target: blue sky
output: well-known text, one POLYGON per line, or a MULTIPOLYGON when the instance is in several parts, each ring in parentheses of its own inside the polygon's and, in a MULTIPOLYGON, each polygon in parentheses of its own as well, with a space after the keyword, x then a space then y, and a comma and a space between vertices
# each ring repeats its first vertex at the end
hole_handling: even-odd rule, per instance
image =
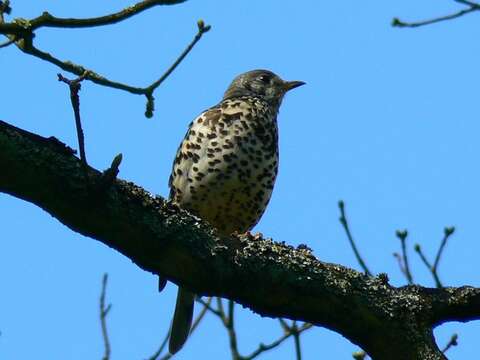
MULTIPOLYGON (((303 80, 309 84, 287 95, 279 116, 281 161, 279 176, 270 206, 255 230, 290 244, 307 243, 319 259, 359 269, 338 219, 337 201, 343 198, 358 247, 374 273, 387 272, 394 286, 405 284, 392 253, 400 249, 394 230, 408 228, 410 256, 416 283, 433 287, 433 281, 411 248, 418 241, 432 259, 446 226, 457 226, 440 266, 440 275, 445 285, 480 285, 478 229, 480 192, 478 98, 479 73, 478 68, 480 27, 477 13, 455 21, 412 30, 392 28, 389 23, 394 15, 406 20, 422 19, 459 9, 451 1, 401 0, 382 2, 350 0, 338 2, 302 1, 190 1, 179 6, 155 8, 127 21, 108 27, 78 30, 41 29, 37 34, 37 46, 65 60, 69 59, 110 78, 134 85, 146 85, 162 74, 196 33, 196 21, 201 18, 213 28, 156 93, 156 111, 153 119, 144 118, 144 98, 86 82, 82 85, 81 106, 89 163, 100 170, 106 168, 117 153, 124 153, 119 177, 130 180, 156 194, 167 196, 172 158, 189 122, 200 112, 218 102, 233 76, 255 68, 269 68, 287 80, 303 80)), ((108 320, 112 345, 112 359, 144 359, 155 351, 167 330, 174 305, 176 287, 170 283, 161 295, 156 290, 156 277, 137 268, 131 261, 100 243, 72 232, 39 208, 0 193, 0 282, 3 288, 0 303, 0 359, 72 359, 101 358, 103 348, 98 317, 98 301, 102 273, 109 272, 108 300, 114 304, 108 320)), ((10 47, 0 50, 0 65, 2 69, 0 119, 45 136, 54 136, 73 147, 78 147, 67 88, 56 81, 57 68, 10 47)), ((15 0, 12 4, 14 17, 32 18, 45 10, 62 17, 96 17, 132 4, 128 1, 104 2, 89 1, 73 2, 15 0)), ((176 358, 229 358, 226 333, 217 319, 209 316, 176 358)), ((303 336, 304 358, 348 359, 357 347, 333 332, 317 328, 303 336)), ((240 351, 246 355, 260 342, 271 341, 282 332, 275 321, 238 309, 240 351)), ((453 332, 458 332, 460 345, 449 352, 450 359, 471 359, 476 353, 480 322, 467 324, 451 323, 435 330, 440 347, 445 344, 453 332)), ((264 355, 262 359, 293 359, 293 342, 287 342, 280 348, 264 355)))

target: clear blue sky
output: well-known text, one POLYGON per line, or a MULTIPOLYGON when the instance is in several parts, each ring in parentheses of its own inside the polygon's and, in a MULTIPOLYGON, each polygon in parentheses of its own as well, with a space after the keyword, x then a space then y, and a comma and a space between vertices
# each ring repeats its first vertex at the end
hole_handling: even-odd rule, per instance
MULTIPOLYGON (((136 85, 146 85, 161 74, 194 36, 198 18, 212 25, 212 29, 157 92, 155 118, 144 118, 144 98, 84 82, 81 101, 88 159, 93 167, 104 170, 118 152, 124 153, 119 177, 133 181, 155 194, 168 195, 167 183, 173 156, 189 122, 201 111, 217 103, 234 75, 255 68, 269 68, 288 80, 303 80, 309 84, 287 95, 279 115, 281 162, 279 177, 269 209, 255 230, 291 244, 307 243, 319 259, 359 269, 339 223, 337 200, 345 200, 352 229, 361 251, 374 273, 387 272, 393 285, 405 284, 392 253, 400 249, 394 230, 407 228, 415 280, 425 286, 434 286, 430 276, 411 249, 418 241, 432 259, 446 226, 457 226, 439 270, 445 285, 480 285, 478 230, 480 194, 479 145, 478 68, 480 27, 477 14, 455 21, 418 29, 400 29, 389 26, 392 16, 417 20, 454 11, 453 1, 399 0, 385 2, 363 1, 190 1, 180 6, 155 8, 118 25, 87 30, 44 29, 38 32, 37 45, 61 58, 75 61, 110 78, 136 85)), ((177 288, 170 283, 162 294, 156 292, 156 278, 135 266, 131 261, 100 243, 70 231, 39 208, 0 193, 0 331, 0 359, 100 359, 103 349, 98 316, 98 299, 102 273, 110 273, 108 300, 114 304, 108 320, 112 345, 112 359, 144 359, 156 349, 168 328, 177 288)), ((55 136, 76 149, 75 129, 67 88, 56 81, 57 68, 10 47, 0 50, 0 66, 2 70, 0 119, 45 136, 55 136)), ((12 16, 30 18, 46 10, 60 17, 99 16, 134 3, 129 1, 102 2, 94 1, 71 2, 14 0, 12 16)), ((180 359, 229 358, 226 333, 217 320, 210 315, 176 358, 180 359)), ((357 347, 335 333, 317 327, 303 337, 304 358, 349 359, 357 347)), ((248 353, 259 343, 271 341, 281 332, 276 322, 239 309, 239 336, 241 352, 248 353)), ((439 346, 443 346, 453 332, 458 332, 460 345, 449 352, 450 359, 472 359, 478 352, 479 322, 467 324, 452 323, 436 330, 439 346)), ((264 355, 262 359, 293 359, 293 342, 288 342, 279 349, 264 355)))

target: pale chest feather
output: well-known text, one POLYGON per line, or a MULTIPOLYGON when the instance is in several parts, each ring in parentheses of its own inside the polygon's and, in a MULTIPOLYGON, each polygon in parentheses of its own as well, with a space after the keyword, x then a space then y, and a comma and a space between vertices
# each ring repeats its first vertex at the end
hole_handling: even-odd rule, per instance
POLYGON ((177 153, 170 180, 171 196, 172 201, 189 210, 208 221, 222 232, 227 233, 247 231, 257 223, 264 211, 271 196, 278 168, 278 141, 276 115, 265 102, 255 98, 241 99, 224 100, 217 106, 206 111, 193 121, 177 153))

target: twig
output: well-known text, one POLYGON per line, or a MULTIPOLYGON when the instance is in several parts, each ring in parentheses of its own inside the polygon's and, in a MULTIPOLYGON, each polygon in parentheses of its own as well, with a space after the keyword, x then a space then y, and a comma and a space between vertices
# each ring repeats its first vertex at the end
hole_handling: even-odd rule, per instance
POLYGON ((56 75, 58 76, 58 80, 65 83, 69 85, 70 91, 70 96, 75 118, 75 121, 79 146, 80 158, 83 166, 86 170, 87 164, 86 154, 85 152, 84 133, 82 127, 80 113, 80 103, 78 94, 81 88, 81 82, 85 79, 89 72, 85 71, 81 76, 73 80, 70 80, 64 77, 60 73, 56 75))
POLYGON ((227 330, 229 338, 232 355, 232 360, 252 360, 264 352, 272 349, 278 346, 292 336, 296 336, 295 343, 296 353, 297 359, 301 359, 300 334, 314 326, 308 323, 304 323, 301 327, 297 326, 295 320, 292 324, 292 326, 288 325, 284 319, 279 319, 279 321, 284 333, 279 339, 267 345, 260 343, 257 349, 247 356, 242 356, 239 351, 234 319, 234 309, 235 303, 229 299, 228 303, 227 314, 224 309, 222 299, 218 297, 217 300, 217 309, 214 309, 208 306, 208 310, 217 316, 222 322, 227 330))
MULTIPOLYGON (((204 317, 209 309, 213 297, 209 297, 206 302, 201 302, 197 300, 197 302, 201 303, 204 305, 202 309, 195 319, 192 325, 190 332, 190 337, 196 329, 204 317)), ((170 328, 161 344, 159 348, 153 355, 148 358, 148 360, 157 360, 165 348, 169 338, 170 334, 170 328)), ((171 358, 173 356, 170 354, 165 354, 160 360, 166 360, 171 358)))
POLYGON ((443 348, 442 352, 445 353, 452 347, 458 345, 458 334, 454 333, 451 337, 449 341, 445 347, 443 348))
MULTIPOLYGON (((170 330, 168 330, 159 348, 153 355, 148 358, 148 360, 157 360, 165 348, 167 343, 170 336, 170 330)), ((162 360, 171 357, 171 354, 167 353, 169 354, 165 354, 165 356, 161 358, 162 360)))
POLYGON ((400 255, 394 252, 394 255, 397 259, 399 263, 400 268, 402 272, 405 276, 409 284, 413 284, 413 277, 410 270, 406 248, 406 240, 408 235, 408 231, 406 230, 400 231, 402 230, 397 230, 396 232, 396 236, 400 239, 401 243, 401 248, 402 254, 401 258, 400 255))
MULTIPOLYGON (((294 320, 291 327, 284 319, 279 319, 281 326, 285 333, 277 340, 267 345, 260 343, 257 349, 247 356, 242 356, 238 349, 238 342, 235 328, 234 313, 234 309, 235 303, 229 299, 228 303, 227 312, 225 312, 222 299, 217 296, 217 309, 211 307, 210 303, 205 302, 201 299, 196 300, 204 306, 204 311, 210 311, 220 319, 227 330, 229 338, 232 355, 232 360, 252 360, 264 352, 272 349, 278 346, 293 335, 294 337, 297 360, 301 359, 300 335, 305 331, 313 327, 313 324, 305 323, 299 328, 294 320)), ((157 359, 151 358, 148 360, 155 360, 157 359)), ((163 358, 160 360, 167 360, 163 358)))
POLYGON ((102 192, 109 188, 113 183, 117 176, 119 172, 119 167, 122 161, 123 157, 124 156, 120 153, 115 156, 111 163, 110 167, 103 171, 102 175, 99 180, 98 183, 97 187, 98 191, 102 192))
POLYGON ((222 298, 218 297, 216 298, 217 302, 217 310, 224 323, 226 325, 227 317, 224 310, 223 306, 223 302, 222 298))
MULTIPOLYGON (((0 14, 0 33, 5 35, 10 39, 4 46, 10 45, 10 42, 15 43, 19 49, 25 53, 41 59, 55 65, 63 70, 74 74, 80 76, 85 73, 86 69, 82 66, 69 61, 62 61, 51 54, 43 51, 34 46, 33 41, 35 35, 34 30, 44 27, 71 28, 78 28, 108 25, 124 20, 156 5, 169 5, 178 4, 186 0, 145 0, 116 13, 100 17, 87 19, 57 18, 46 12, 39 16, 31 20, 21 19, 15 19, 13 22, 5 23, 1 12, 0 14)), ((146 117, 152 117, 154 109, 154 98, 153 93, 174 70, 188 54, 205 33, 211 29, 211 25, 206 25, 201 19, 197 23, 198 31, 194 38, 186 48, 168 69, 155 81, 151 84, 145 87, 137 87, 107 79, 107 78, 89 70, 85 78, 97 84, 108 87, 125 91, 138 95, 144 95, 147 99, 145 114, 146 117)))
POLYGON ((187 1, 185 0, 144 0, 115 13, 99 17, 82 19, 70 18, 58 18, 45 11, 39 16, 30 20, 22 19, 16 19, 11 23, 0 25, 0 33, 4 34, 17 35, 21 36, 28 32, 32 32, 37 29, 44 27, 67 28, 79 28, 103 26, 114 24, 127 19, 144 11, 152 7, 160 5, 174 5, 187 1))
POLYGON ((445 227, 444 230, 444 236, 441 243, 436 255, 433 267, 434 270, 437 271, 438 266, 446 244, 450 236, 454 233, 455 229, 455 227, 445 227))
POLYGON ((432 275, 434 279, 437 288, 442 288, 443 286, 438 276, 438 274, 434 271, 433 267, 426 257, 422 250, 420 245, 415 243, 414 250, 417 252, 421 259, 432 275))
MULTIPOLYGON (((287 332, 289 333, 286 333, 276 340, 269 344, 265 344, 261 343, 257 349, 249 355, 247 356, 242 357, 242 360, 252 360, 264 352, 272 349, 279 346, 281 344, 286 340, 292 336, 294 334, 291 332, 287 332)), ((299 335, 305 331, 313 327, 313 325, 308 323, 304 323, 298 330, 299 335)))
POLYGON ((4 1, 0 1, 0 14, 9 14, 11 13, 10 0, 6 0, 4 1))
POLYGON ((479 6, 480 4, 476 3, 472 1, 464 0, 454 0, 455 2, 469 6, 479 6))
POLYGON ((362 268, 367 275, 371 276, 371 273, 368 268, 361 256, 355 244, 354 240, 350 231, 348 222, 346 217, 345 210, 345 205, 344 203, 341 199, 338 203, 338 204, 340 211, 340 215, 341 213, 339 220, 343 227, 346 233, 347 237, 354 252, 356 258, 362 268))
POLYGON ((108 314, 111 309, 112 305, 108 303, 108 306, 105 306, 106 289, 107 285, 108 278, 108 274, 104 273, 102 281, 102 287, 100 299, 100 319, 101 323, 102 335, 104 342, 104 348, 105 346, 104 355, 102 360, 110 360, 111 348, 109 338, 108 336, 106 320, 108 314))
POLYGON ((193 48, 203 35, 211 29, 211 25, 206 25, 202 19, 197 22, 198 31, 191 43, 184 50, 177 59, 166 71, 160 78, 145 89, 145 94, 147 98, 147 103, 146 107, 145 116, 149 118, 153 116, 154 106, 154 100, 153 93, 158 86, 169 76, 188 54, 193 48))
POLYGON ((166 71, 159 79, 146 88, 152 93, 175 69, 188 54, 192 50, 195 45, 201 38, 203 34, 207 32, 211 29, 211 25, 206 25, 202 19, 197 22, 198 31, 191 43, 184 50, 177 59, 166 71))
POLYGON ((15 38, 13 37, 10 39, 9 39, 3 43, 0 44, 0 48, 2 48, 7 47, 15 42, 15 38))
POLYGON ((285 333, 291 332, 290 331, 290 327, 286 321, 280 317, 279 322, 284 332, 285 333))
POLYGON ((300 335, 296 321, 294 320, 292 323, 291 327, 292 335, 294 339, 295 349, 296 356, 296 360, 301 360, 302 356, 301 354, 300 335))
POLYGON ((392 26, 397 27, 407 27, 412 28, 419 27, 458 18, 472 12, 480 10, 480 4, 471 1, 461 0, 454 0, 455 2, 460 3, 468 7, 457 12, 448 15, 426 20, 417 22, 405 22, 397 18, 393 18, 392 22, 392 26))
POLYGON ((428 269, 432 275, 434 279, 437 288, 442 288, 443 286, 439 278, 438 273, 438 266, 445 247, 448 240, 453 233, 454 233, 455 229, 454 227, 444 227, 444 236, 442 240, 436 255, 435 260, 433 265, 430 263, 424 254, 419 244, 415 245, 414 249, 419 255, 422 261, 428 269))
POLYGON ((208 306, 211 304, 212 300, 212 297, 209 297, 207 300, 206 304, 207 306, 204 306, 194 321, 191 328, 190 333, 191 334, 193 333, 198 326, 208 310, 208 306))
POLYGON ((220 312, 212 307, 211 304, 211 300, 210 302, 206 302, 202 299, 201 298, 197 298, 196 301, 204 306, 207 310, 211 312, 215 315, 220 317, 222 316, 220 312))
POLYGON ((363 351, 357 351, 353 353, 352 356, 355 360, 362 360, 366 358, 366 353, 363 351))
POLYGON ((162 5, 176 5, 184 2, 187 0, 145 0, 130 6, 120 11, 109 15, 93 18, 82 19, 68 18, 60 18, 53 16, 48 12, 44 12, 39 17, 35 18, 30 21, 32 29, 33 30, 43 27, 70 28, 79 28, 103 26, 118 23, 142 12, 152 7, 162 5))
POLYGON ((243 358, 239 355, 237 339, 234 319, 234 308, 235 304, 232 300, 228 300, 228 314, 226 327, 227 327, 229 339, 230 341, 230 346, 232 353, 232 359, 235 360, 239 360, 243 358))

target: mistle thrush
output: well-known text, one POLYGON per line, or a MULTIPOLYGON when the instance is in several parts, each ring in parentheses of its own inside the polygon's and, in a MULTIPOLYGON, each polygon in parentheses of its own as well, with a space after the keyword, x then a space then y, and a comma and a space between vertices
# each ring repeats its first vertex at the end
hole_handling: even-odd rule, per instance
MULTIPOLYGON (((202 113, 191 123, 184 139, 178 149, 169 183, 171 201, 207 221, 225 235, 235 232, 243 233, 251 229, 260 219, 270 199, 278 169, 278 141, 277 114, 282 100, 286 92, 305 83, 300 81, 284 81, 269 70, 253 70, 237 76, 226 91, 221 102, 202 113)), ((194 294, 179 286, 175 312, 172 323, 169 347, 170 353, 175 353, 184 345, 189 333, 193 314, 194 294)))

